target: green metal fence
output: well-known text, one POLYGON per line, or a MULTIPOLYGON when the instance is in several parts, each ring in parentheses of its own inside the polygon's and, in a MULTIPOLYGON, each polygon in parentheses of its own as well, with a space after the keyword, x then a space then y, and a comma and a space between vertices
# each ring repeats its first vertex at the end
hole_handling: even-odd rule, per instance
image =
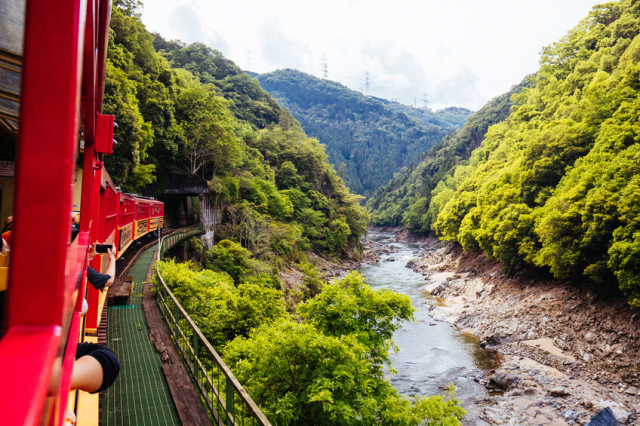
MULTIPOLYGON (((271 425, 265 416, 234 376, 215 350, 169 289, 158 270, 157 303, 184 362, 213 421, 219 426, 271 425)), ((164 253, 182 240, 204 232, 201 224, 181 229, 166 237, 162 238, 159 244, 158 259, 162 260, 164 253)))

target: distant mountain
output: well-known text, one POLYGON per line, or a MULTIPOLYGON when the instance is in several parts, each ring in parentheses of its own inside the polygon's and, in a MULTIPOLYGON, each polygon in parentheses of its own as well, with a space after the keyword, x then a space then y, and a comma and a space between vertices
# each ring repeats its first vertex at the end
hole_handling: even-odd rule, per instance
POLYGON ((383 103, 395 111, 400 112, 425 124, 430 124, 440 126, 449 129, 459 129, 473 113, 471 110, 460 107, 450 107, 435 111, 435 112, 430 109, 418 108, 376 97, 371 98, 383 103))
POLYGON ((425 232, 432 229, 434 217, 437 213, 437 206, 431 206, 432 192, 443 178, 450 174, 455 166, 468 160, 473 150, 480 146, 489 127, 504 120, 509 116, 512 105, 511 96, 522 91, 526 84, 526 78, 522 83, 514 87, 508 92, 493 99, 467 120, 462 129, 445 139, 425 154, 414 168, 406 168, 397 173, 391 181, 377 190, 367 202, 367 207, 370 211, 372 224, 380 226, 394 226, 403 225, 413 232, 425 232))
POLYGON ((267 91, 300 122, 307 135, 314 137, 327 146, 329 160, 345 180, 352 191, 368 196, 391 179, 396 172, 409 165, 450 133, 461 127, 472 112, 462 108, 450 108, 435 112, 413 108, 382 99, 368 97, 336 82, 320 79, 302 72, 286 69, 256 76, 262 87, 267 91))

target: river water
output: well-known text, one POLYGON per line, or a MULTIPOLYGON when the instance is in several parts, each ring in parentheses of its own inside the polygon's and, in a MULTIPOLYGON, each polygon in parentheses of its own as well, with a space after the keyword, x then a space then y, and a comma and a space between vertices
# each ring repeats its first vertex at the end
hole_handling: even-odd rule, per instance
POLYGON ((417 310, 415 315, 417 323, 406 323, 393 337, 400 350, 391 356, 392 366, 398 372, 391 377, 391 382, 402 394, 410 396, 433 395, 441 392, 446 385, 452 382, 457 386, 456 394, 469 414, 465 420, 464 424, 483 425, 488 424, 477 417, 478 407, 475 400, 489 395, 486 389, 471 379, 496 366, 497 360, 493 352, 487 351, 479 347, 478 340, 472 336, 461 333, 449 324, 431 319, 428 310, 429 306, 442 302, 425 291, 424 286, 430 283, 420 274, 404 266, 411 260, 419 256, 415 252, 417 247, 391 241, 394 234, 381 234, 370 238, 396 248, 397 252, 382 256, 379 263, 364 266, 359 270, 372 288, 384 287, 409 296, 417 310), (397 259, 394 261, 386 261, 389 257, 397 259))

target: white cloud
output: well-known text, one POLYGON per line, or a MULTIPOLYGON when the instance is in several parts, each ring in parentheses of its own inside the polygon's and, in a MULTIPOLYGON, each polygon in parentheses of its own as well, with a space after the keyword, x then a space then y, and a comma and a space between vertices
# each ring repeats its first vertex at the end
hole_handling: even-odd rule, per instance
POLYGON ((404 103, 412 103, 414 96, 420 103, 424 92, 428 94, 431 106, 435 108, 453 105, 477 109, 490 99, 506 91, 538 68, 539 53, 542 47, 558 40, 584 17, 598 0, 540 0, 533 2, 518 0, 329 0, 321 1, 277 0, 224 0, 155 0, 146 3, 142 12, 142 19, 151 31, 158 32, 167 38, 178 38, 188 42, 201 41, 221 51, 240 66, 258 72, 267 72, 282 68, 294 68, 320 76, 322 56, 327 60, 330 78, 357 90, 365 87, 365 74, 369 71, 371 94, 382 97, 395 98, 404 103))

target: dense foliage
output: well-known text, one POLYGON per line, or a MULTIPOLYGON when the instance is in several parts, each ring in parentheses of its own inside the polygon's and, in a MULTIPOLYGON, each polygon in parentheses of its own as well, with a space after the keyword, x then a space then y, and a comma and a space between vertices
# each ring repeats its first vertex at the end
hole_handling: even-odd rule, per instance
POLYGON ((285 425, 297 424, 338 425, 373 424, 406 425, 434 424, 458 424, 465 413, 450 390, 447 399, 440 396, 424 397, 413 400, 400 396, 383 375, 382 363, 388 361, 388 351, 392 346, 391 335, 400 325, 399 320, 412 320, 414 310, 408 297, 389 291, 377 292, 365 285, 363 277, 357 273, 352 273, 345 278, 325 286, 320 294, 298 308, 303 322, 286 319, 253 330, 248 337, 238 337, 225 348, 224 356, 246 388, 255 398, 273 423, 285 425))
POLYGON ((157 190, 161 192, 169 175, 177 173, 197 174, 209 181, 212 194, 223 206, 225 223, 217 235, 241 244, 257 259, 274 262, 276 258, 297 262, 304 258, 303 253, 310 250, 329 256, 340 256, 358 251, 360 238, 366 231, 368 216, 328 162, 323 146, 314 139, 307 138, 297 121, 249 76, 219 52, 198 43, 190 44, 165 40, 146 31, 135 9, 136 1, 119 1, 112 12, 104 111, 115 115, 119 126, 115 136, 118 143, 114 155, 105 160, 113 180, 127 191, 134 191, 157 180, 157 190))
POLYGON ((447 129, 459 129, 473 113, 471 110, 460 107, 448 107, 440 110, 434 111, 429 108, 412 106, 406 105, 398 102, 376 97, 370 97, 373 99, 379 101, 391 109, 405 114, 409 117, 414 118, 427 125, 435 125, 447 129))
POLYGON ((409 320, 413 318, 414 309, 407 297, 393 291, 385 289, 375 291, 366 285, 361 275, 352 272, 345 278, 324 286, 322 291, 318 296, 299 305, 298 312, 304 318, 325 334, 335 336, 352 335, 370 351, 369 356, 372 362, 377 365, 390 362, 387 356, 389 350, 395 349, 392 342, 393 333, 401 327, 398 319, 409 320))
MULTIPOLYGON (((414 399, 401 396, 384 376, 384 366, 389 364, 388 352, 395 349, 392 339, 393 332, 399 329, 403 321, 411 321, 415 310, 409 297, 387 290, 375 291, 366 285, 363 277, 356 272, 323 287, 317 296, 298 306, 297 316, 286 314, 283 292, 261 284, 235 283, 228 273, 219 271, 237 263, 239 258, 246 260, 247 256, 230 242, 221 243, 223 248, 234 252, 225 256, 216 251, 216 257, 220 262, 201 270, 190 263, 159 262, 157 266, 165 282, 207 338, 222 355, 236 376, 272 422, 281 425, 306 424, 331 425, 368 424, 409 425, 458 425, 465 414, 451 387, 442 395, 414 399)), ((244 265, 245 277, 251 277, 250 265, 244 265)))
POLYGON ((263 90, 258 82, 245 73, 231 61, 223 56, 219 51, 212 49, 201 43, 185 44, 178 41, 166 41, 159 35, 155 33, 154 45, 173 66, 188 70, 204 84, 211 84, 215 86, 218 93, 232 102, 230 109, 238 119, 245 121, 258 128, 264 128, 279 121, 281 109, 277 102, 267 92, 263 90))
POLYGON ((378 424, 403 426, 412 425, 458 425, 465 414, 450 388, 446 396, 423 397, 412 400, 399 394, 380 372, 372 368, 367 356, 368 348, 351 335, 333 336, 325 334, 309 324, 283 320, 272 326, 264 326, 251 333, 249 339, 239 338, 230 343, 225 353, 226 358, 247 390, 254 396, 272 423, 282 425, 374 425, 378 424))
POLYGON ((182 305, 212 345, 218 350, 235 337, 248 335, 249 331, 261 325, 271 323, 280 318, 286 317, 284 299, 281 291, 257 284, 243 283, 236 286, 230 276, 223 272, 215 272, 211 270, 200 270, 190 263, 176 263, 171 260, 157 263, 164 280, 182 305))
POLYGON ((590 14, 561 40, 543 50, 540 69, 535 78, 534 85, 515 97, 514 111, 507 120, 490 128, 481 147, 474 151, 468 163, 462 163, 437 184, 431 195, 431 205, 436 204, 439 213, 427 219, 443 239, 458 241, 464 248, 478 247, 510 266, 529 264, 548 269, 558 278, 586 283, 604 292, 611 292, 621 288, 632 306, 640 306, 640 98, 640 5, 635 1, 624 0, 596 6, 590 14))
POLYGON ((367 202, 367 207, 371 212, 372 224, 380 226, 394 226, 403 225, 414 232, 426 232, 433 229, 433 222, 438 212, 438 206, 432 203, 432 192, 441 180, 457 165, 469 159, 473 150, 480 146, 489 127, 508 118, 512 104, 511 95, 519 92, 526 83, 524 81, 509 92, 495 98, 469 118, 460 130, 449 136, 422 156, 422 160, 414 168, 405 168, 398 172, 388 184, 378 190, 367 202))
POLYGON ((379 187, 385 184, 401 167, 410 165, 412 160, 442 140, 448 133, 450 129, 459 128, 471 112, 465 109, 455 108, 434 112, 417 109, 365 96, 338 83, 317 78, 305 73, 287 69, 257 76, 263 88, 267 90, 300 121, 306 133, 326 144, 329 160, 347 182, 350 189, 364 196, 369 196, 379 187))

